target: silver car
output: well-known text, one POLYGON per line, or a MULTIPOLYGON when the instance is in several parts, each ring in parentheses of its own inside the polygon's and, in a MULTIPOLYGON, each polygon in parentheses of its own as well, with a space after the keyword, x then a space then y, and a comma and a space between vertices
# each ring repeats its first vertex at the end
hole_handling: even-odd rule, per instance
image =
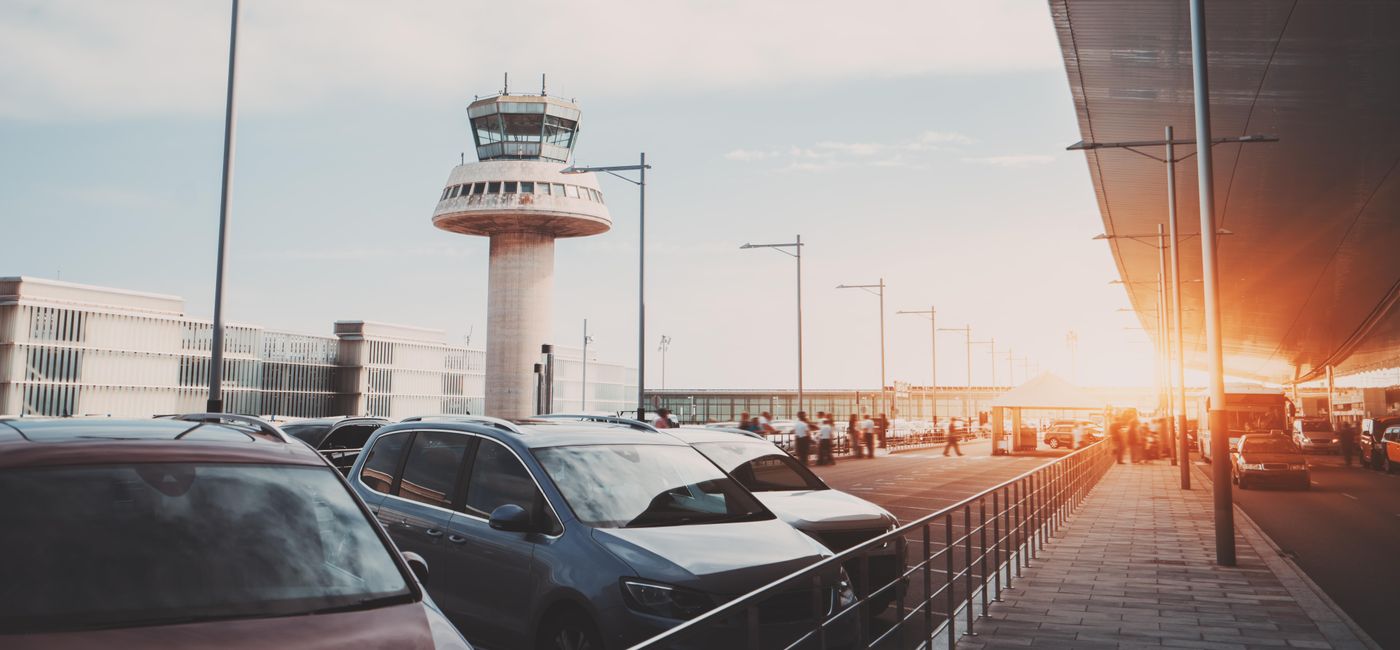
MULTIPOLYGON (((832 551, 838 553, 888 532, 899 526, 897 518, 882 507, 853 495, 831 488, 806 467, 772 442, 746 432, 735 433, 721 429, 685 426, 664 431, 691 445, 713 461, 756 496, 770 510, 789 525, 819 541, 832 551)), ((846 569, 857 585, 866 585, 866 591, 872 591, 893 581, 899 574, 902 567, 897 543, 888 543, 870 555, 870 574, 863 581, 858 560, 848 561, 846 569)), ((895 590, 889 589, 876 599, 876 612, 893 599, 895 590)))

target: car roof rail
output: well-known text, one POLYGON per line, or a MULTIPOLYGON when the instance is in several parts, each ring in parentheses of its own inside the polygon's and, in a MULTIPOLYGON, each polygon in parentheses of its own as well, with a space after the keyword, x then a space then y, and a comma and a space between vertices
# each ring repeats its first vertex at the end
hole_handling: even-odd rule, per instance
POLYGON ((639 420, 615 416, 582 414, 572 414, 561 413, 557 414, 541 414, 532 416, 532 419, 577 421, 582 422, 597 422, 622 425, 640 431, 655 433, 663 433, 660 429, 639 420))
POLYGON ((519 435, 525 434, 523 430, 515 423, 505 419, 482 415, 462 414, 441 414, 435 415, 412 416, 401 420, 400 422, 416 422, 449 421, 476 423, 484 424, 519 435))
POLYGON ((206 413, 189 413, 164 416, 156 416, 182 421, 208 423, 231 422, 251 427, 266 435, 271 436, 283 442, 290 443, 294 440, 279 428, 267 421, 256 417, 236 414, 204 412, 206 413))

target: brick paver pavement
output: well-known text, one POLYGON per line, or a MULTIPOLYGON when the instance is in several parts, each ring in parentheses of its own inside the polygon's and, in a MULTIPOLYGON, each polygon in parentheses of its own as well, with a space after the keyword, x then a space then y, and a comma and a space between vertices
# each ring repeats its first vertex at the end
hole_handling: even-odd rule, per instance
POLYGON ((1215 567, 1212 509, 1209 489, 1180 490, 1178 469, 1163 462, 1140 465, 1118 465, 1112 468, 1025 574, 976 625, 977 636, 962 636, 959 649, 1019 647, 1054 648, 1201 648, 1227 650, 1262 648, 1374 648, 1315 593, 1301 593, 1308 581, 1276 558, 1260 556, 1272 551, 1252 525, 1241 520, 1237 526, 1237 567, 1215 567))

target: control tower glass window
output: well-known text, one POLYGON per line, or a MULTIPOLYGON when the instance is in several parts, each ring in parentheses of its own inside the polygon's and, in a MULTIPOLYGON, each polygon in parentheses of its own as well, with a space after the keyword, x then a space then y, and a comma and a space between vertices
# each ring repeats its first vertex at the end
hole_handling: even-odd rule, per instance
POLYGON ((476 142, 478 147, 501 142, 504 138, 501 117, 498 113, 472 119, 472 127, 476 137, 476 142))
POLYGON ((544 138, 547 143, 555 146, 567 148, 572 147, 577 122, 546 114, 544 121, 544 138))

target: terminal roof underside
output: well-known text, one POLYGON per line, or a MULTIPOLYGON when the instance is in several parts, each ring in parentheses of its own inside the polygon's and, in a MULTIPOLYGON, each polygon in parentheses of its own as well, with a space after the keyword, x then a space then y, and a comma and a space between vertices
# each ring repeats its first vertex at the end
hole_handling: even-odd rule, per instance
MULTIPOLYGON (((1206 3, 1213 138, 1264 134, 1279 137, 1276 143, 1221 144, 1214 147, 1216 225, 1235 234, 1218 238, 1226 374, 1278 382, 1316 378, 1329 363, 1341 375, 1400 363, 1400 175, 1400 3, 1378 0, 1235 0, 1206 3)), ((1188 4, 1185 0, 1050 0, 1084 142, 1161 140, 1165 125, 1174 125, 1177 139, 1195 139, 1188 4)), ((1097 149, 1085 152, 1106 232, 1112 236, 1149 234, 1166 221, 1166 164, 1125 149, 1097 149)), ((1176 165, 1187 364, 1205 367, 1202 290, 1199 238, 1186 238, 1200 231, 1195 157, 1176 165)), ((1155 333, 1158 261, 1155 243, 1119 238, 1108 241, 1142 326, 1155 333)), ((1141 151, 1163 158, 1162 147, 1144 147, 1141 151)), ((1177 147, 1178 159, 1196 147, 1177 147)))

